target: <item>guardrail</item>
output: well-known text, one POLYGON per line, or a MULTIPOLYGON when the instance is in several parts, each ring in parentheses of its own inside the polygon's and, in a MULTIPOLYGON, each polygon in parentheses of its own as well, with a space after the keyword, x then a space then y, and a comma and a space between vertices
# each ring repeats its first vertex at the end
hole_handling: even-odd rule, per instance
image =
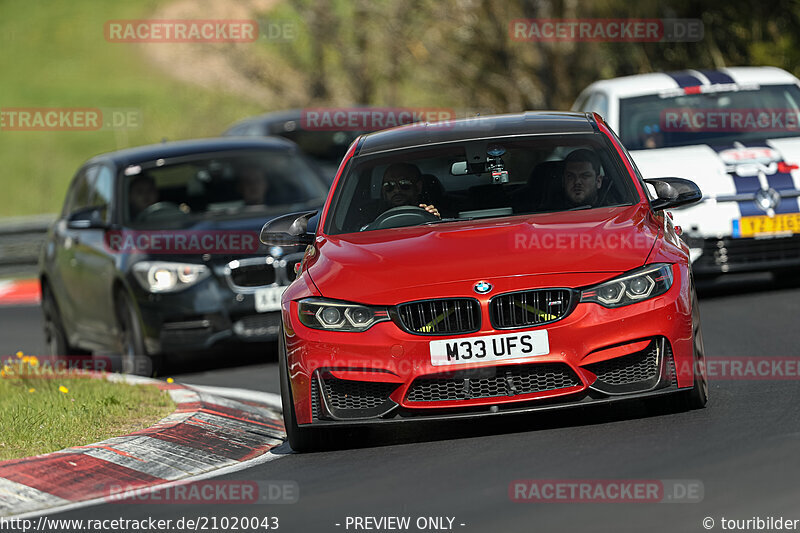
POLYGON ((0 219, 0 277, 10 277, 35 276, 39 253, 44 242, 47 230, 51 223, 56 219, 56 215, 47 214, 22 217, 0 219))

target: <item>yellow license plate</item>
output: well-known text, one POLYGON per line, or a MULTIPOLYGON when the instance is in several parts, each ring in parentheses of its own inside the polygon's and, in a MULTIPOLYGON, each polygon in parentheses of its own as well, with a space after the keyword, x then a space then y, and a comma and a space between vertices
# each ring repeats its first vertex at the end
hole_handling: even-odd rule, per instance
POLYGON ((788 214, 778 214, 773 217, 763 216, 743 217, 739 220, 734 221, 734 226, 733 231, 734 237, 754 237, 763 235, 800 234, 800 213, 792 213, 788 214))

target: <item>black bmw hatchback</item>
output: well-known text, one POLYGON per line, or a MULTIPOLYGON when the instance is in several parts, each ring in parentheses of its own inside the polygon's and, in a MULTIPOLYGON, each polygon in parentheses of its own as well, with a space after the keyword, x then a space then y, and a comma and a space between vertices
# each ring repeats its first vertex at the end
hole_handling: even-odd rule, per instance
POLYGON ((122 371, 151 374, 166 354, 204 349, 228 341, 273 341, 278 334, 281 293, 294 277, 295 266, 303 257, 303 248, 261 245, 257 235, 265 221, 285 213, 322 207, 328 188, 318 168, 304 156, 293 142, 277 138, 227 138, 174 142, 117 151, 93 157, 78 169, 68 190, 62 212, 50 230, 39 261, 46 340, 52 355, 63 356, 85 353, 120 355, 122 371))

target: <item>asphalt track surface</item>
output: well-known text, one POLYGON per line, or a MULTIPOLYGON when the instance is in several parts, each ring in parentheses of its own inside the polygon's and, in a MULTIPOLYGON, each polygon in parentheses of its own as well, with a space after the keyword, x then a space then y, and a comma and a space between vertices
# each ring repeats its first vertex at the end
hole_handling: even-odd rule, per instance
MULTIPOLYGON (((708 517, 716 521, 712 530, 722 530, 720 519, 784 518, 800 519, 800 384, 798 380, 754 379, 726 380, 711 381, 711 401, 705 410, 679 413, 653 413, 640 403, 556 414, 506 417, 481 422, 424 424, 348 435, 353 448, 305 455, 292 454, 287 444, 276 449, 286 457, 220 478, 230 480, 292 480, 300 486, 300 502, 288 505, 158 505, 110 504, 58 514, 54 518, 193 518, 201 516, 278 516, 281 532, 356 531, 345 527, 347 516, 411 516, 411 532, 418 516, 454 517, 454 531, 574 532, 579 531, 706 531, 701 522, 708 517), (694 480, 703 483, 704 496, 700 503, 513 503, 509 497, 509 484, 517 479, 616 480, 694 480), (380 438, 386 445, 365 444, 380 438)), ((781 286, 757 275, 703 287, 700 301, 706 349, 711 360, 733 357, 800 357, 800 288, 781 286)), ((232 349, 195 361, 184 359, 166 370, 180 382, 279 392, 274 350, 242 352, 232 349)), ((40 312, 37 307, 0 307, 0 353, 42 351, 40 312)))

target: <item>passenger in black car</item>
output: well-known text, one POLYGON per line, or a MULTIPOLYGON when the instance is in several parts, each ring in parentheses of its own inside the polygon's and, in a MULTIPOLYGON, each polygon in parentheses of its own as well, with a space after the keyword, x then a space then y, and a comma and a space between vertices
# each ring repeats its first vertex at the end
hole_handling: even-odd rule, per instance
POLYGON ((239 171, 236 186, 237 191, 247 206, 262 205, 265 203, 265 196, 269 188, 269 182, 262 168, 254 166, 246 166, 239 171))

